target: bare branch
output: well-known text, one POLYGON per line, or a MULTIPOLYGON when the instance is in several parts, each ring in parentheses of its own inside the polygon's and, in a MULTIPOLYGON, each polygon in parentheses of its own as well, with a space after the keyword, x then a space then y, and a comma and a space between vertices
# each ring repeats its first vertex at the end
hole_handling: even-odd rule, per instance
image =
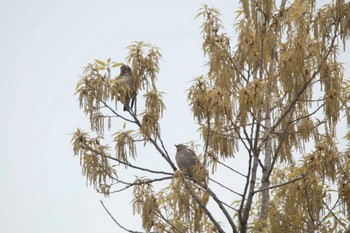
MULTIPOLYGON (((168 224, 172 227, 172 230, 176 230, 176 232, 181 233, 183 232, 180 230, 173 224, 163 215, 159 209, 157 209, 157 213, 161 219, 162 219, 168 224)), ((169 232, 168 230, 167 232, 169 232)))
POLYGON ((206 187, 206 190, 218 205, 221 210, 224 214, 226 218, 231 226, 232 229, 234 233, 238 233, 238 231, 236 227, 235 223, 234 223, 232 218, 225 208, 222 203, 223 203, 209 187, 206 187))
POLYGON ((188 185, 188 184, 185 183, 185 186, 187 190, 188 190, 191 195, 204 211, 207 215, 218 231, 218 232, 223 233, 225 233, 218 222, 216 220, 211 213, 207 208, 206 206, 200 199, 191 189, 188 185))
POLYGON ((268 188, 256 190, 255 189, 255 193, 261 192, 263 191, 272 189, 277 188, 293 183, 302 179, 305 178, 306 175, 303 175, 299 177, 294 179, 281 184, 276 185, 272 186, 271 186, 268 188))
POLYGON ((106 155, 101 155, 107 158, 118 162, 129 167, 143 171, 152 173, 157 174, 173 175, 173 173, 166 172, 162 171, 159 171, 148 169, 134 165, 130 164, 132 163, 122 161, 116 158, 106 155))
POLYGON ((227 187, 223 185, 219 182, 216 181, 211 178, 209 178, 209 180, 215 183, 229 191, 237 195, 242 197, 243 195, 227 187))
POLYGON ((173 175, 173 173, 170 173, 161 171, 157 171, 133 165, 132 164, 128 162, 122 161, 118 159, 105 154, 104 152, 98 151, 94 149, 87 145, 85 145, 85 149, 89 150, 104 157, 118 162, 129 167, 143 171, 144 171, 157 174, 173 175))
POLYGON ((347 229, 347 227, 337 216, 333 211, 334 209, 337 205, 340 199, 339 200, 339 196, 337 200, 331 209, 330 207, 329 209, 329 207, 325 201, 323 199, 322 201, 323 203, 326 207, 329 212, 319 224, 323 223, 321 222, 324 221, 331 213, 332 215, 339 224, 345 229, 347 229))
POLYGON ((172 179, 174 177, 170 176, 172 177, 165 177, 153 179, 139 180, 135 182, 131 183, 126 182, 119 180, 118 179, 118 183, 120 183, 126 185, 125 187, 120 189, 109 192, 110 193, 117 193, 125 190, 137 185, 148 184, 161 181, 172 179))
POLYGON ((317 109, 312 112, 308 114, 298 118, 290 122, 292 123, 296 122, 300 120, 311 116, 318 112, 324 105, 325 104, 321 104, 317 109))
POLYGON ((223 163, 219 161, 218 162, 219 164, 236 173, 246 178, 247 176, 234 169, 223 163))
MULTIPOLYGON (((277 149, 275 150, 274 155, 272 160, 271 165, 267 173, 267 177, 268 179, 271 175, 274 168, 274 166, 277 160, 279 152, 283 145, 283 143, 286 137, 288 132, 289 126, 291 123, 290 118, 287 125, 284 130, 283 134, 280 137, 277 149)), ((291 118, 293 116, 291 115, 288 117, 291 118)))
POLYGON ((131 233, 145 233, 143 232, 142 232, 130 230, 121 225, 112 215, 105 206, 103 202, 100 200, 101 203, 103 207, 108 214, 117 225, 119 227, 125 231, 131 233))
MULTIPOLYGON (((164 148, 164 152, 158 144, 156 140, 151 137, 148 138, 149 141, 153 144, 156 149, 160 154, 169 164, 172 167, 173 171, 176 171, 177 169, 173 162, 171 160, 165 148, 161 139, 160 138, 160 136, 158 136, 159 140, 160 139, 162 146, 164 148)), ((133 117, 136 124, 141 128, 141 124, 136 115, 131 112, 130 113, 132 117, 133 117)))
POLYGON ((221 201, 222 204, 231 209, 237 212, 238 212, 238 209, 235 208, 226 203, 221 201))
POLYGON ((102 102, 106 108, 107 108, 114 114, 118 117, 126 121, 131 123, 135 123, 135 122, 122 116, 119 114, 112 108, 108 105, 107 104, 107 103, 101 100, 100 99, 101 104, 102 102))

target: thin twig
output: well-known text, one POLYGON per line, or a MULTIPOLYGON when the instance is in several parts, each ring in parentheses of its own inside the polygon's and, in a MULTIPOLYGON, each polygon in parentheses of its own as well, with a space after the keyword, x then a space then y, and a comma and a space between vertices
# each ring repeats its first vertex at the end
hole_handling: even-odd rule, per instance
POLYGON ((220 225, 213 216, 206 206, 200 199, 191 189, 185 182, 185 186, 187 190, 188 190, 190 194, 200 206, 204 211, 214 225, 217 230, 221 233, 225 233, 225 232, 220 225))
POLYGON ((332 214, 332 215, 339 224, 345 229, 347 228, 345 224, 335 215, 337 214, 334 214, 333 210, 336 206, 336 205, 339 200, 339 196, 338 199, 336 203, 334 205, 332 209, 328 208, 330 207, 324 202, 326 201, 322 201, 324 205, 325 205, 329 212, 329 214, 327 216, 330 214, 332 214))
POLYGON ((323 106, 324 108, 324 103, 322 104, 314 111, 306 115, 304 115, 298 118, 291 121, 291 123, 293 123, 303 119, 311 116, 318 112, 323 106))
POLYGON ((172 173, 161 171, 152 170, 141 167, 134 165, 130 164, 132 163, 122 161, 116 158, 106 155, 101 155, 107 158, 118 162, 129 167, 143 171, 152 173, 157 174, 173 175, 173 173, 172 173))
MULTIPOLYGON (((318 67, 316 71, 312 74, 311 78, 310 78, 296 95, 293 100, 284 113, 283 113, 272 127, 271 130, 272 133, 275 129, 285 117, 294 107, 300 96, 302 95, 309 85, 317 75, 320 71, 323 65, 326 61, 332 50, 337 37, 338 36, 334 36, 331 41, 329 50, 326 53, 318 67)), ((334 32, 337 33, 337 32, 338 31, 334 32)))
POLYGON ((227 187, 216 181, 211 178, 209 178, 209 180, 215 183, 229 191, 233 193, 242 197, 243 195, 227 187))
POLYGON ((120 183, 126 185, 125 187, 117 190, 112 191, 109 193, 117 193, 125 190, 131 187, 138 185, 144 184, 148 184, 156 182, 166 180, 174 178, 172 176, 170 177, 165 177, 154 179, 139 180, 132 183, 125 182, 120 180, 117 181, 120 183))
POLYGON ((122 119, 131 123, 135 123, 135 122, 122 116, 119 114, 112 108, 108 105, 107 104, 107 103, 102 100, 100 100, 101 104, 102 102, 106 108, 107 108, 114 114, 118 117, 122 119))
POLYGON ((157 212, 160 218, 162 219, 168 224, 172 227, 172 230, 176 230, 178 233, 182 233, 182 231, 180 230, 173 224, 163 215, 159 209, 157 209, 157 212))
POLYGON ((159 139, 160 143, 161 141, 161 145, 166 155, 169 157, 169 155, 166 149, 162 139, 161 138, 160 136, 159 139))
POLYGON ((291 124, 290 118, 292 117, 292 113, 289 117, 287 126, 286 126, 282 135, 280 136, 279 141, 278 147, 276 148, 271 164, 269 169, 267 173, 267 180, 270 177, 274 168, 274 166, 277 160, 279 153, 282 148, 284 141, 285 140, 289 129, 289 125, 291 124))
MULTIPOLYGON (((165 149, 165 152, 163 151, 156 141, 156 140, 149 136, 147 139, 151 142, 156 149, 161 155, 169 164, 172 167, 173 171, 176 171, 177 169, 173 162, 171 160, 165 149)), ((136 115, 134 115, 131 111, 130 113, 131 115, 134 119, 134 123, 140 128, 142 126, 136 115)), ((160 136, 157 137, 160 139, 160 136)), ((161 142, 162 144, 162 141, 161 142)))
POLYGON ((233 231, 233 233, 238 233, 237 227, 236 226, 232 218, 223 205, 223 203, 209 187, 206 187, 206 190, 218 205, 221 210, 225 216, 229 223, 233 231))
POLYGON ((100 151, 98 151, 94 149, 87 145, 85 145, 85 149, 89 150, 106 158, 116 161, 129 167, 143 171, 144 171, 157 174, 174 175, 171 173, 161 171, 157 171, 143 168, 144 167, 140 167, 130 164, 129 162, 125 162, 118 159, 105 154, 100 151))
POLYGON ((257 190, 253 191, 256 193, 264 191, 271 189, 272 189, 280 187, 293 183, 302 179, 305 178, 306 175, 302 175, 302 176, 286 182, 284 183, 272 186, 271 186, 267 188, 257 190))
POLYGON ((219 164, 236 173, 246 178, 247 176, 236 170, 223 163, 219 161, 218 162, 219 164))
POLYGON ((101 199, 100 201, 103 207, 108 214, 112 219, 118 226, 119 227, 125 231, 127 232, 134 233, 145 233, 143 232, 142 232, 130 230, 121 225, 112 215, 105 206, 103 202, 102 201, 101 199))
POLYGON ((222 204, 231 209, 237 212, 238 212, 238 209, 235 208, 226 203, 221 201, 222 204))

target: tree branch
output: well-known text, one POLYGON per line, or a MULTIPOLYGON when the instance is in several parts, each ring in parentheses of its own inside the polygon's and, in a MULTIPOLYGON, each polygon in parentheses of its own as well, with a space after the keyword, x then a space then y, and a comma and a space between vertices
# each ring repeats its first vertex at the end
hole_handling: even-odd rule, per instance
POLYGON ((190 194, 200 206, 204 211, 207 215, 218 231, 218 232, 223 233, 225 233, 218 222, 216 220, 212 215, 210 211, 208 210, 206 206, 199 198, 191 189, 188 185, 189 184, 185 183, 185 186, 187 190, 188 190, 190 194))
POLYGON ((131 233, 145 233, 143 232, 142 232, 130 230, 121 225, 112 215, 105 206, 103 202, 100 199, 101 204, 105 210, 112 219, 117 225, 119 227, 125 231, 131 233))
POLYGON ((331 213, 332 215, 339 224, 345 229, 347 229, 347 227, 336 215, 333 211, 339 201, 339 196, 337 200, 335 203, 332 208, 331 210, 327 204, 323 199, 322 201, 324 205, 325 205, 329 212, 324 218, 317 226, 318 228, 318 225, 322 223, 331 213))
POLYGON ((206 190, 218 205, 221 210, 225 216, 231 226, 232 229, 234 233, 238 233, 238 231, 234 222, 233 221, 232 217, 229 214, 225 208, 222 203, 223 203, 209 187, 206 187, 206 190))
POLYGON ((153 179, 139 180, 135 182, 131 183, 126 182, 119 180, 118 179, 118 183, 120 183, 126 185, 125 187, 120 189, 109 192, 110 193, 117 193, 125 190, 130 188, 131 187, 138 185, 144 184, 148 184, 160 181, 172 179, 174 177, 170 176, 172 177, 165 177, 153 179))
POLYGON ((158 174, 173 175, 173 173, 164 172, 162 171, 158 171, 147 169, 133 165, 128 162, 125 162, 118 159, 105 154, 104 152, 98 151, 94 149, 87 145, 83 146, 86 147, 83 149, 91 151, 104 157, 118 162, 125 165, 139 170, 148 172, 158 174))
MULTIPOLYGON (((331 43, 328 50, 322 60, 317 69, 312 75, 310 79, 306 82, 305 83, 303 87, 296 95, 291 103, 284 113, 283 113, 272 127, 271 130, 272 133, 279 124, 285 117, 294 107, 299 98, 304 92, 307 88, 308 86, 313 80, 320 71, 323 65, 326 61, 330 53, 333 49, 334 44, 337 37, 338 36, 334 36, 332 39, 331 43)), ((337 32, 334 33, 337 34, 337 32)))
MULTIPOLYGON (((173 171, 176 171, 177 169, 173 162, 171 160, 165 148, 161 139, 160 138, 160 136, 157 137, 159 138, 161 142, 163 147, 164 147, 165 152, 161 149, 159 145, 157 144, 156 139, 154 139, 151 137, 148 138, 149 141, 153 144, 156 149, 161 155, 169 164, 172 167, 173 171)), ((142 126, 136 115, 134 115, 131 111, 130 113, 133 118, 134 118, 135 124, 137 124, 140 129, 142 126)))
POLYGON ((247 178, 247 176, 236 170, 223 163, 219 161, 218 162, 219 164, 234 172, 235 173, 236 173, 243 177, 247 178))
MULTIPOLYGON (((162 219, 168 224, 172 227, 172 230, 176 230, 178 233, 182 233, 181 230, 180 230, 173 224, 163 215, 159 209, 157 209, 157 212, 160 218, 162 219)), ((168 230, 167 232, 169 232, 168 230)))
POLYGON ((118 117, 126 121, 131 123, 135 123, 135 122, 122 116, 119 114, 105 102, 102 100, 99 101, 104 104, 104 106, 110 110, 110 111, 118 117))
POLYGON ((209 178, 209 180, 215 183, 229 191, 237 195, 242 197, 243 195, 225 186, 211 178, 209 178))
POLYGON ((143 171, 152 173, 156 174, 173 175, 173 173, 166 172, 162 171, 159 171, 148 169, 134 165, 130 164, 132 163, 122 161, 116 158, 106 155, 101 155, 107 158, 118 162, 129 167, 143 171))
POLYGON ((256 190, 254 192, 256 193, 261 192, 263 191, 272 189, 281 187, 295 182, 304 178, 305 178, 306 175, 302 175, 302 176, 286 182, 284 183, 272 186, 271 186, 268 188, 256 190))

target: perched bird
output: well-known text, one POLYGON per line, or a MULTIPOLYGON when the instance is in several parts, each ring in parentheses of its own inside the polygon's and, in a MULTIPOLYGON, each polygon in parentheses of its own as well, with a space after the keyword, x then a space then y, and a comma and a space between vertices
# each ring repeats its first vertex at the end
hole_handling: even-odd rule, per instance
POLYGON ((188 147, 182 144, 177 144, 179 145, 175 145, 177 149, 177 151, 175 157, 178 168, 185 171, 187 175, 194 179, 196 182, 200 183, 204 186, 202 187, 207 187, 208 183, 208 173, 204 166, 201 163, 193 151, 187 148, 188 147), (195 165, 199 165, 200 166, 195 166, 195 165), (199 177, 194 177, 197 176, 199 177))
POLYGON ((126 111, 129 109, 132 109, 133 106, 136 98, 136 90, 134 81, 132 77, 132 73, 131 68, 127 65, 123 64, 120 68, 120 73, 119 77, 120 79, 124 79, 127 85, 129 86, 130 90, 126 96, 125 99, 124 106, 123 110, 126 111), (129 107, 130 101, 131 99, 131 104, 129 107))
POLYGON ((200 163, 195 154, 192 150, 188 149, 185 145, 181 144, 177 144, 179 145, 175 145, 177 149, 177 151, 175 157, 178 168, 185 171, 190 177, 193 177, 193 166, 199 163, 200 163))

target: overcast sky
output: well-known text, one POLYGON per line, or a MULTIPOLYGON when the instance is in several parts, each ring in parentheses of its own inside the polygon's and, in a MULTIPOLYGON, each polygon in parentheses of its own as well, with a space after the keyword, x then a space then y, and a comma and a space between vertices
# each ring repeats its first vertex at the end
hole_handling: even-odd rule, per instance
MULTIPOLYGON (((59 1, 37 0, 0 0, 0 58, 1 76, 0 109, 0 232, 35 232, 120 232, 102 208, 99 202, 103 197, 95 192, 92 187, 87 187, 79 165, 79 159, 73 156, 72 148, 70 142, 72 132, 78 127, 89 131, 88 120, 79 108, 74 91, 76 84, 84 66, 95 59, 106 60, 109 56, 114 61, 123 62, 128 52, 126 47, 134 41, 142 41, 156 45, 160 48, 163 55, 158 85, 160 90, 166 92, 165 101, 167 107, 162 124, 162 133, 170 153, 176 153, 173 144, 199 139, 193 119, 188 110, 185 91, 190 85, 189 81, 194 77, 203 73, 205 60, 201 50, 200 20, 193 19, 204 1, 166 1, 162 0, 116 1, 63 0, 59 1)), ((133 217, 129 206, 131 195, 117 194, 104 202, 118 220, 134 230, 141 230, 138 217, 133 217)), ((215 6, 221 10, 227 31, 233 34, 232 21, 236 7, 229 1, 213 4, 214 1, 206 1, 207 5, 215 6)))
MULTIPOLYGON (((79 108, 76 98, 73 94, 83 66, 95 59, 105 60, 110 57, 117 62, 123 62, 128 52, 126 47, 134 41, 142 41, 156 45, 160 48, 163 55, 160 65, 161 70, 158 85, 160 91, 167 92, 164 99, 167 108, 162 121, 162 135, 170 153, 175 154, 174 144, 193 140, 199 142, 199 136, 186 100, 186 92, 193 77, 205 73, 205 61, 201 48, 200 19, 193 19, 204 1, 167 1, 161 0, 116 1, 64 0, 59 1, 39 0, 0 0, 0 61, 1 73, 0 110, 0 232, 28 232, 32 233, 51 232, 120 232, 100 205, 99 200, 104 200, 107 206, 117 219, 126 226, 135 230, 141 230, 138 216, 133 218, 130 206, 131 194, 117 194, 106 200, 92 188, 85 185, 85 177, 82 176, 78 158, 73 156, 71 144, 71 134, 78 127, 89 131, 88 120, 79 108)), ((205 1, 210 6, 214 6, 221 11, 224 27, 231 37, 235 36, 233 26, 234 13, 238 8, 233 1, 205 1)), ((147 162, 152 155, 152 151, 145 150, 141 161, 147 162)), ((165 164, 154 163, 161 168, 165 164)))

